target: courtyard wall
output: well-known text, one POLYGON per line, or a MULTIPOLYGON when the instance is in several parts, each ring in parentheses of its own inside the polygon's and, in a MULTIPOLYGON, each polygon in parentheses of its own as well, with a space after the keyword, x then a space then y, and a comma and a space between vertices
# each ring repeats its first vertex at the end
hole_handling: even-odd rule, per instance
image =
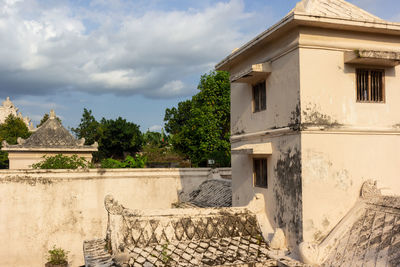
POLYGON ((0 170, 0 235, 2 239, 0 246, 0 266, 45 266, 47 249, 55 245, 69 251, 70 266, 80 266, 84 264, 82 245, 84 240, 105 237, 107 222, 107 215, 104 205, 104 197, 109 194, 115 196, 121 204, 132 209, 161 209, 170 208, 171 204, 178 201, 178 195, 180 191, 190 192, 210 177, 230 177, 230 168, 214 169, 206 168, 185 169, 108 169, 72 170, 0 170))

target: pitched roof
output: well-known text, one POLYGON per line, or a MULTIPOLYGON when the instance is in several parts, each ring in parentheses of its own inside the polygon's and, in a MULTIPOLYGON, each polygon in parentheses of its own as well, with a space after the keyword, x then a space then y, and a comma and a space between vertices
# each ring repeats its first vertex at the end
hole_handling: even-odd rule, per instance
POLYGON ((66 129, 65 129, 61 123, 56 117, 54 111, 52 111, 48 120, 33 133, 30 137, 25 140, 20 138, 17 145, 13 145, 3 144, 4 150, 8 150, 45 149, 67 149, 90 150, 97 150, 97 143, 93 146, 84 146, 84 139, 78 140, 66 129))
POLYGON ((346 1, 342 0, 302 0, 296 4, 296 6, 289 14, 293 13, 296 14, 305 14, 313 16, 328 17, 339 18, 344 19, 364 21, 376 21, 383 22, 384 20, 346 1))
POLYGON ((180 201, 176 206, 179 207, 188 207, 192 206, 199 207, 228 207, 232 206, 232 191, 231 180, 211 179, 204 182, 195 190, 189 193, 183 193, 179 195, 180 201))
POLYGON ((381 196, 368 200, 364 209, 360 215, 340 240, 336 247, 332 250, 323 266, 400 266, 400 197, 381 196))
POLYGON ((267 42, 269 42, 287 30, 299 25, 305 25, 317 27, 350 29, 351 30, 370 32, 395 34, 400 36, 400 23, 389 22, 378 17, 344 0, 302 0, 296 4, 295 8, 291 10, 288 14, 277 23, 248 42, 238 49, 235 50, 214 67, 218 70, 229 70, 229 66, 231 62, 241 55, 243 55, 256 45, 267 42))
POLYGON ((270 249, 267 243, 263 238, 256 214, 245 208, 193 209, 147 210, 130 210, 117 203, 110 195, 105 198, 105 205, 110 217, 108 224, 106 240, 93 240, 84 242, 84 248, 85 266, 115 266, 217 266, 305 266, 300 263, 270 249), (106 248, 111 248, 112 255, 106 248), (119 223, 124 226, 119 228, 119 223))

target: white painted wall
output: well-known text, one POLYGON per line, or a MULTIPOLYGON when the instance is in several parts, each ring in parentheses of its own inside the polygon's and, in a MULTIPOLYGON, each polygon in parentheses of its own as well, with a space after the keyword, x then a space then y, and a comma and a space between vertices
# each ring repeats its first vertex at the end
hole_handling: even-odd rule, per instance
POLYGON ((302 123, 311 123, 310 118, 323 117, 340 125, 322 131, 307 127, 301 134, 303 193, 304 240, 310 242, 320 242, 353 206, 358 198, 363 181, 370 179, 378 181, 378 187, 390 189, 386 191, 400 195, 400 132, 398 126, 400 122, 400 66, 385 68, 385 103, 356 103, 356 68, 361 66, 344 64, 344 51, 360 50, 367 49, 381 51, 400 51, 399 36, 394 36, 338 30, 317 29, 304 27, 300 32, 300 71, 301 119, 302 123))
MULTIPOLYGON (((0 234, 1 238, 0 249, 0 266, 44 266, 47 250, 55 245, 70 251, 70 266, 79 266, 84 264, 82 252, 83 240, 106 237, 107 216, 103 201, 106 194, 112 194, 124 206, 134 209, 159 209, 170 208, 172 203, 178 201, 178 192, 182 190, 191 191, 211 176, 209 167, 196 169, 120 169, 60 170, 8 170, 0 171, 0 234)), ((223 168, 220 174, 229 175, 230 169, 223 168)))

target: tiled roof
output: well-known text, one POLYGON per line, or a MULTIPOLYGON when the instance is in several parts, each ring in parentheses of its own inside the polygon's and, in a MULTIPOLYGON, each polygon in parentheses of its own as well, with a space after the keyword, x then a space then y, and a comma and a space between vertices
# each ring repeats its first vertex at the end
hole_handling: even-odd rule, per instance
POLYGON ((228 207, 232 206, 232 191, 231 180, 211 179, 204 182, 195 190, 189 193, 184 193, 180 195, 180 200, 179 207, 228 207))
POLYGON ((106 240, 95 240, 84 242, 84 248, 85 262, 86 266, 212 266, 303 266, 302 264, 272 251, 264 240, 255 215, 245 208, 193 209, 179 209, 144 211, 129 210, 120 205, 109 196, 105 201, 106 208, 109 214, 109 221, 106 240))
POLYGON ((79 149, 81 150, 85 148, 93 150, 97 146, 84 146, 84 139, 78 140, 66 129, 63 126, 60 121, 56 119, 54 112, 51 112, 51 117, 28 138, 26 140, 20 139, 19 140, 17 145, 5 145, 5 150, 10 149, 22 149, 53 148, 60 149, 64 148, 75 149, 79 149))
POLYGON ((380 196, 368 200, 366 207, 362 214, 340 240, 336 248, 332 250, 323 266, 400 266, 400 197, 380 196))
POLYGON ((337 18, 352 20, 365 21, 385 21, 378 17, 346 1, 342 0, 301 0, 291 12, 297 14, 305 14, 315 16, 337 18))

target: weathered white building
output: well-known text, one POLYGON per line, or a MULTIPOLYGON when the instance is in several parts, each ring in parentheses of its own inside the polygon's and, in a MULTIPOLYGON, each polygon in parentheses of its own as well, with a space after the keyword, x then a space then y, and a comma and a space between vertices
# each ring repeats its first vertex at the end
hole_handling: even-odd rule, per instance
POLYGON ((29 117, 23 117, 20 111, 19 113, 18 110, 12 102, 8 96, 5 101, 2 102, 2 106, 0 106, 0 124, 5 122, 6 118, 10 115, 12 115, 21 119, 22 119, 28 128, 29 130, 33 130, 34 128, 33 124, 30 119, 29 117))
POLYGON ((217 65, 215 69, 229 71, 231 75, 231 121, 233 206, 246 205, 258 192, 264 195, 267 215, 270 223, 270 232, 279 227, 284 230, 290 247, 294 248, 301 242, 321 242, 354 205, 359 198, 361 185, 369 179, 378 181, 378 187, 392 189, 391 193, 400 195, 400 66, 400 24, 383 20, 343 0, 303 0, 279 22, 225 58, 217 65))

